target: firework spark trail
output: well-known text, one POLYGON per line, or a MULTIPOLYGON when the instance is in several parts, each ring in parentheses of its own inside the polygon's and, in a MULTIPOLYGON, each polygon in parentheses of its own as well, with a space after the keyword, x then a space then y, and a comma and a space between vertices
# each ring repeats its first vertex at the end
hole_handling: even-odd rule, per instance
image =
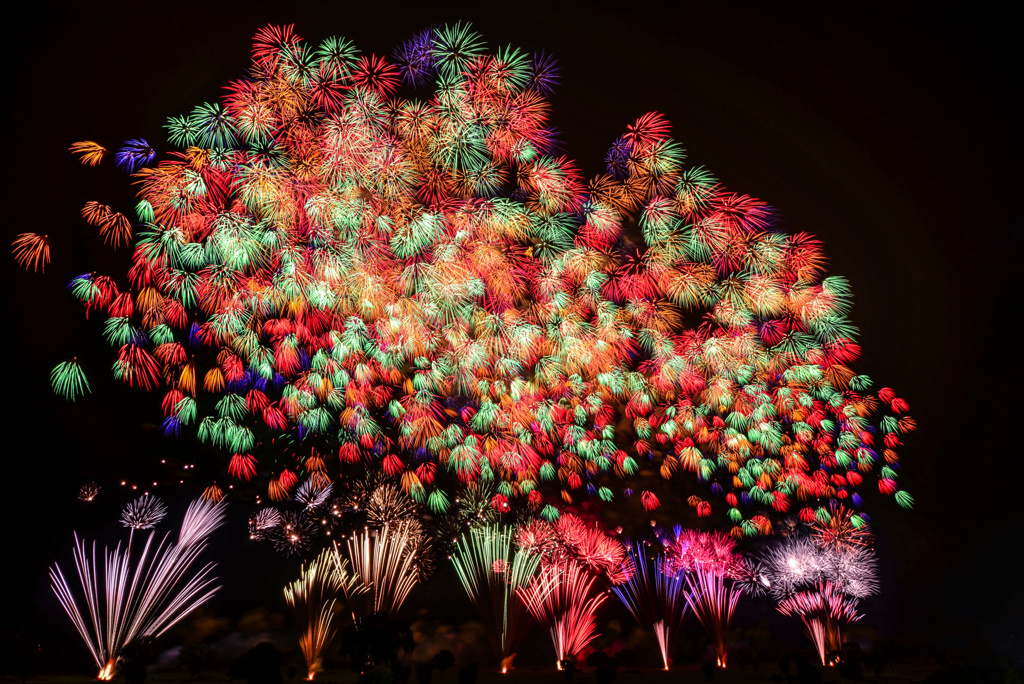
POLYGON ((745 579, 748 573, 746 560, 736 551, 736 541, 720 531, 707 532, 689 529, 676 528, 673 539, 666 545, 668 560, 677 573, 685 573, 685 580, 689 591, 686 597, 687 603, 697 616, 715 647, 718 667, 727 667, 727 647, 725 635, 737 603, 744 592, 736 580, 745 579))
POLYGON ((861 615, 856 610, 859 600, 878 592, 877 559, 873 550, 863 545, 831 543, 832 539, 823 539, 820 534, 812 536, 791 536, 769 551, 763 559, 763 571, 771 592, 778 602, 778 610, 786 615, 800 617, 824 665, 834 664, 834 654, 841 646, 841 625, 861 619, 861 615))
POLYGON ((726 667, 728 653, 725 638, 733 613, 743 591, 723 575, 705 568, 697 568, 684 576, 690 592, 686 596, 687 602, 700 621, 715 647, 718 667, 726 667))
MULTIPOLYGON (((351 466, 399 477, 405 492, 440 515, 453 504, 452 483, 496 482, 491 506, 502 513, 517 504, 552 521, 557 504, 593 496, 609 502, 651 472, 716 484, 728 502, 733 537, 770 533, 774 519, 791 511, 810 521, 834 498, 861 505, 856 489, 873 473, 880 491, 909 507, 913 500, 898 484, 897 449, 914 425, 904 401, 851 368, 860 354, 848 281, 827 274, 823 245, 808 234, 786 235, 773 226, 773 210, 754 198, 727 191, 706 169, 690 166, 664 115, 651 111, 630 124, 608 153, 606 172, 587 182, 572 159, 556 155, 547 98, 558 77, 551 58, 510 48, 491 50, 467 23, 422 32, 396 50, 399 72, 383 57, 362 55, 343 38, 310 46, 290 26, 262 28, 255 37, 250 75, 231 84, 222 99, 168 120, 168 140, 179 149, 136 171, 138 230, 120 213, 95 201, 86 212, 107 240, 135 245, 125 291, 77 277, 73 291, 87 309, 109 315, 116 377, 133 386, 167 391, 165 433, 191 429, 233 463, 235 476, 251 479, 261 458, 282 474, 267 484, 272 499, 284 501, 306 456, 283 455, 262 435, 289 436, 351 466), (193 399, 201 376, 203 388, 223 399, 213 411, 193 399), (408 101, 394 93, 397 82, 431 89, 408 101)), ((118 163, 132 170, 152 157, 149 143, 131 139, 118 153, 118 163)), ((20 264, 41 266, 45 238, 28 235, 14 247, 20 264)), ((77 368, 64 368, 53 385, 64 396, 80 396, 77 368)), ((101 161, 104 148, 86 141, 72 147, 87 165, 101 161)), ((701 517, 711 514, 713 503, 695 495, 688 501, 701 517)), ((645 510, 660 505, 653 491, 638 496, 645 510)), ((324 467, 308 467, 304 476, 323 484, 324 467)))
POLYGON ((354 596, 366 589, 355 586, 358 580, 348 570, 346 561, 336 558, 333 549, 325 549, 316 559, 302 566, 299 579, 284 588, 285 600, 292 609, 300 632, 299 644, 307 664, 307 679, 311 681, 322 668, 322 654, 337 632, 334 622, 338 591, 344 591, 346 596, 354 596))
POLYGON ((561 671, 563 660, 574 658, 596 637, 596 610, 607 600, 607 594, 603 592, 592 594, 596 578, 573 561, 543 566, 527 585, 518 589, 517 593, 533 617, 540 623, 548 627, 556 653, 556 665, 561 671))
POLYGON ((470 529, 458 542, 451 558, 463 587, 474 605, 488 633, 492 648, 502 663, 503 672, 507 671, 507 664, 515 654, 515 649, 529 625, 524 603, 517 596, 518 589, 526 587, 536 573, 541 560, 538 555, 525 553, 514 547, 514 531, 494 525, 470 529))
POLYGON ((208 563, 192 575, 192 565, 205 549, 208 537, 224 521, 224 504, 198 500, 190 505, 182 525, 177 545, 169 543, 167 534, 154 546, 155 531, 150 532, 137 559, 133 557, 131 544, 104 549, 101 570, 96 553, 96 543, 87 551, 86 542, 75 535, 74 556, 82 597, 78 598, 57 564, 50 569, 51 587, 93 656, 101 679, 112 679, 125 645, 141 636, 159 636, 216 593, 219 588, 211 586, 215 580, 211 575, 215 563, 208 563), (87 620, 79 605, 82 600, 89 616, 87 620))
POLYGON ((778 608, 781 613, 788 616, 798 616, 804 624, 808 636, 813 643, 823 665, 834 665, 837 659, 836 653, 842 648, 841 626, 859 620, 863 616, 856 611, 858 599, 845 595, 832 582, 817 582, 812 590, 801 591, 779 602, 778 608))
MULTIPOLYGON (((376 530, 366 529, 349 537, 345 544, 346 558, 351 562, 352 572, 367 590, 358 594, 346 592, 346 599, 356 618, 364 618, 382 612, 394 617, 412 589, 421 580, 421 573, 417 565, 418 555, 424 550, 416 538, 418 531, 413 520, 386 525, 376 530)), ((334 557, 340 573, 341 552, 338 542, 333 542, 334 557)))
POLYGON ((629 610, 641 625, 654 631, 658 642, 664 669, 669 669, 672 650, 688 606, 687 587, 682 577, 674 571, 664 555, 659 555, 652 561, 648 560, 644 544, 637 544, 631 552, 630 556, 634 570, 626 581, 612 587, 612 590, 629 610))

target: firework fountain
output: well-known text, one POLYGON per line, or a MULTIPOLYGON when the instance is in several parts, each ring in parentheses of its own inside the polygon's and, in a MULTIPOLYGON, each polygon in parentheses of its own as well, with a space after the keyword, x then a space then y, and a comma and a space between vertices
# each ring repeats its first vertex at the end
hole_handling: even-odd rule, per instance
POLYGON ((681 574, 677 572, 664 555, 657 555, 653 560, 648 558, 647 544, 639 543, 630 551, 630 561, 635 570, 628 580, 611 588, 642 626, 655 632, 664 669, 669 670, 672 650, 688 606, 688 590, 681 574))
POLYGON ((284 594, 286 601, 293 611, 300 631, 299 643, 307 665, 307 679, 311 681, 322 668, 321 656, 336 634, 337 628, 335 621, 337 596, 342 591, 346 598, 357 596, 366 589, 348 569, 347 561, 337 557, 336 551, 326 549, 312 561, 302 566, 299 579, 285 587, 284 594))
MULTIPOLYGON (((132 539, 124 548, 119 544, 113 549, 106 548, 98 561, 95 541, 90 548, 75 535, 74 555, 80 595, 73 590, 58 565, 50 569, 51 587, 92 655, 99 670, 98 679, 112 680, 125 646, 137 638, 161 635, 217 592, 211 572, 215 566, 211 562, 194 572, 192 566, 205 548, 208 536, 224 522, 224 505, 200 499, 189 505, 175 544, 170 543, 168 534, 154 544, 155 532, 150 532, 141 549, 134 549, 132 539)), ((125 509, 123 518, 132 531, 153 527, 167 510, 153 497, 144 497, 125 509)))
POLYGON ((725 635, 738 602, 743 593, 743 588, 735 581, 746 574, 746 564, 743 558, 736 550, 735 540, 720 532, 711 532, 677 529, 673 539, 665 546, 672 568, 684 577, 689 591, 685 594, 687 603, 699 619, 715 648, 717 665, 724 668, 727 663, 727 647, 725 635))
POLYGON ((515 548, 514 531, 509 528, 503 529, 497 526, 486 526, 469 530, 460 540, 451 558, 463 587, 474 605, 488 633, 493 651, 500 660, 502 673, 507 673, 515 656, 515 649, 528 627, 524 604, 517 596, 520 589, 525 589, 536 573, 540 562, 539 555, 523 553, 515 548))
POLYGON ((877 562, 874 552, 866 545, 863 536, 855 536, 857 544, 819 543, 832 531, 843 525, 842 521, 837 525, 830 518, 816 524, 814 535, 800 535, 788 537, 768 553, 763 560, 763 573, 771 594, 777 599, 779 611, 786 615, 800 617, 823 665, 834 665, 842 644, 841 627, 858 620, 863 616, 856 610, 860 600, 877 592, 877 562))

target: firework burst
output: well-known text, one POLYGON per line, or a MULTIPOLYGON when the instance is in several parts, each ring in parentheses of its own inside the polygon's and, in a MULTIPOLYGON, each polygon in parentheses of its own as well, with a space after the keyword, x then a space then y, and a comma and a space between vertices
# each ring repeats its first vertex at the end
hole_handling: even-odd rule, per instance
POLYGON ((88 482, 81 486, 78 493, 78 499, 84 502, 92 502, 98 495, 102 488, 100 485, 95 482, 88 482))
MULTIPOLYGON (((337 454, 342 469, 382 472, 434 515, 444 515, 471 483, 495 488, 489 504, 498 515, 518 507, 552 522, 559 512, 552 502, 629 495, 638 477, 691 478, 720 487, 735 537, 765 534, 796 506, 803 519, 820 517, 828 500, 858 501, 853 494, 870 473, 903 506, 913 501, 896 483, 900 436, 915 428, 904 400, 851 369, 859 354, 847 281, 826 273, 822 245, 808 234, 784 235, 762 201, 728 191, 704 169, 689 166, 665 116, 651 111, 629 125, 607 155, 607 172, 588 182, 572 159, 555 154, 548 96, 559 74, 549 55, 490 48, 468 24, 454 24, 419 33, 395 51, 394 63, 335 37, 311 47, 289 27, 265 27, 254 38, 252 69, 222 96, 167 121, 171 152, 157 160, 145 140, 129 140, 117 154, 118 165, 134 173, 140 195, 133 218, 95 200, 84 211, 108 242, 134 245, 125 292, 102 288, 89 276, 74 282, 87 311, 108 314, 116 377, 132 386, 167 392, 167 434, 192 429, 246 480, 264 458, 281 463, 281 475, 267 485, 274 500, 290 498, 296 472, 320 488, 330 480, 323 462, 279 450, 284 436, 321 454, 337 454), (412 101, 396 95, 398 81, 425 90, 412 101), (200 380, 218 402, 191 402, 200 380)), ((104 148, 86 141, 71 148, 88 164, 99 163, 104 148)), ((23 265, 42 264, 34 237, 18 255, 23 265)), ((653 491, 640 490, 640 502, 649 511, 661 505, 653 491)), ((693 496, 698 515, 710 514, 713 502, 693 496)), ((59 392, 77 397, 76 385, 54 382, 59 392)))
POLYGON ((48 235, 41 235, 34 233, 21 233, 13 243, 13 252, 16 262, 23 268, 43 272, 50 261, 50 243, 48 235))
POLYGON ((556 654, 556 665, 560 671, 564 660, 573 659, 596 637, 596 611, 607 599, 607 593, 594 591, 595 577, 573 561, 543 566, 527 585, 518 589, 517 593, 529 612, 539 623, 548 627, 556 654))
POLYGON ((519 642, 528 627, 528 616, 523 602, 517 598, 517 592, 528 584, 537 571, 540 561, 539 555, 525 553, 515 548, 513 530, 496 526, 472 527, 458 542, 451 558, 463 587, 477 611, 487 631, 493 651, 502 663, 502 673, 507 672, 519 642))
POLYGON ((156 526, 167 514, 167 508, 165 504, 153 495, 146 494, 127 505, 122 513, 121 521, 124 526, 134 530, 150 529, 156 526))
POLYGON ((634 570, 625 582, 612 587, 613 591, 643 627, 653 630, 657 639, 664 669, 669 670, 672 650, 688 606, 687 585, 663 554, 649 560, 646 544, 637 544, 630 553, 630 565, 634 570))
POLYGON ((154 544, 155 532, 150 532, 137 556, 130 540, 126 547, 106 548, 98 561, 95 542, 89 547, 75 535, 74 552, 79 592, 74 591, 57 564, 50 569, 51 587, 92 655, 99 670, 98 679, 105 680, 113 679, 125 645, 137 638, 163 634, 217 591, 211 574, 215 564, 209 563, 196 572, 191 568, 205 547, 210 534, 224 522, 224 504, 198 500, 189 506, 176 543, 169 543, 169 534, 154 544))
POLYGON ((272 533, 268 535, 276 550, 284 556, 300 556, 309 550, 312 543, 318 532, 317 525, 308 516, 301 512, 279 512, 279 521, 272 533))
POLYGON ((248 525, 250 539, 255 541, 268 539, 272 534, 281 524, 281 512, 274 508, 263 508, 250 517, 248 525))

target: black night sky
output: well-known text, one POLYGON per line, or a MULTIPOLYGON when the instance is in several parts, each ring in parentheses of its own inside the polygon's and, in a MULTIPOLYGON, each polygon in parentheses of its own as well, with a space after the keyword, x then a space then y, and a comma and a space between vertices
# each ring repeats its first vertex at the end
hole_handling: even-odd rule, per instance
MULTIPOLYGON (((597 172, 607 148, 639 115, 654 110, 667 114, 692 163, 706 165, 732 190, 762 198, 777 209, 783 231, 812 231, 823 239, 833 272, 851 279, 864 354, 854 367, 907 399, 919 426, 903 450, 901 482, 917 499, 911 512, 875 496, 871 501, 883 566, 883 595, 871 600, 866 621, 880 633, 947 645, 981 636, 1014 659, 1024 659, 1024 593, 1020 589, 1021 336, 1024 217, 1017 202, 1022 187, 1019 16, 943 3, 700 3, 651 1, 627 10, 626 3, 523 0, 517 3, 263 2, 84 3, 41 2, 5 18, 4 177, 5 245, 25 230, 51 234, 53 262, 44 275, 22 271, 8 255, 2 270, 5 379, 4 505, 2 627, 40 638, 73 640, 44 581, 47 565, 67 554, 73 528, 93 537, 113 521, 128 496, 116 483, 166 480, 202 453, 194 441, 167 442, 158 432, 160 398, 122 387, 110 378, 111 350, 63 286, 82 271, 116 271, 129 257, 105 247, 78 216, 86 199, 127 207, 132 194, 125 177, 110 166, 86 170, 66 150, 71 142, 90 139, 114 148, 125 138, 144 137, 163 153, 165 117, 186 113, 245 72, 254 31, 269 23, 293 23, 304 38, 346 35, 364 51, 385 54, 416 31, 435 24, 467 19, 492 46, 508 44, 554 53, 561 63, 561 85, 551 102, 565 150, 590 176, 597 172), (77 355, 84 358, 95 393, 74 405, 52 396, 47 375, 56 362, 77 355), (87 510, 74 496, 88 479, 105 485, 105 508, 87 510)), ((265 547, 251 548, 238 527, 221 531, 213 556, 236 575, 212 609, 235 614, 266 603, 281 611, 280 586, 295 570, 265 547)), ((157 488, 173 503, 197 494, 213 474, 200 468, 178 488, 157 488)))

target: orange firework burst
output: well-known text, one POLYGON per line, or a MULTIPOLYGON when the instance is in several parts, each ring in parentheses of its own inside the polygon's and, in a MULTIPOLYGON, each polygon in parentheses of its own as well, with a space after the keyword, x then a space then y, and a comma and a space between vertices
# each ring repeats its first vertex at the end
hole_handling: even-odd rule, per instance
POLYGON ((82 141, 73 143, 69 148, 70 152, 79 155, 82 164, 92 166, 97 166, 102 160, 106 152, 106 148, 93 141, 82 141))
POLYGON ((21 233, 13 243, 13 254, 19 265, 27 270, 31 266, 33 271, 45 272, 45 267, 50 261, 50 244, 48 235, 41 235, 33 233, 21 233))

